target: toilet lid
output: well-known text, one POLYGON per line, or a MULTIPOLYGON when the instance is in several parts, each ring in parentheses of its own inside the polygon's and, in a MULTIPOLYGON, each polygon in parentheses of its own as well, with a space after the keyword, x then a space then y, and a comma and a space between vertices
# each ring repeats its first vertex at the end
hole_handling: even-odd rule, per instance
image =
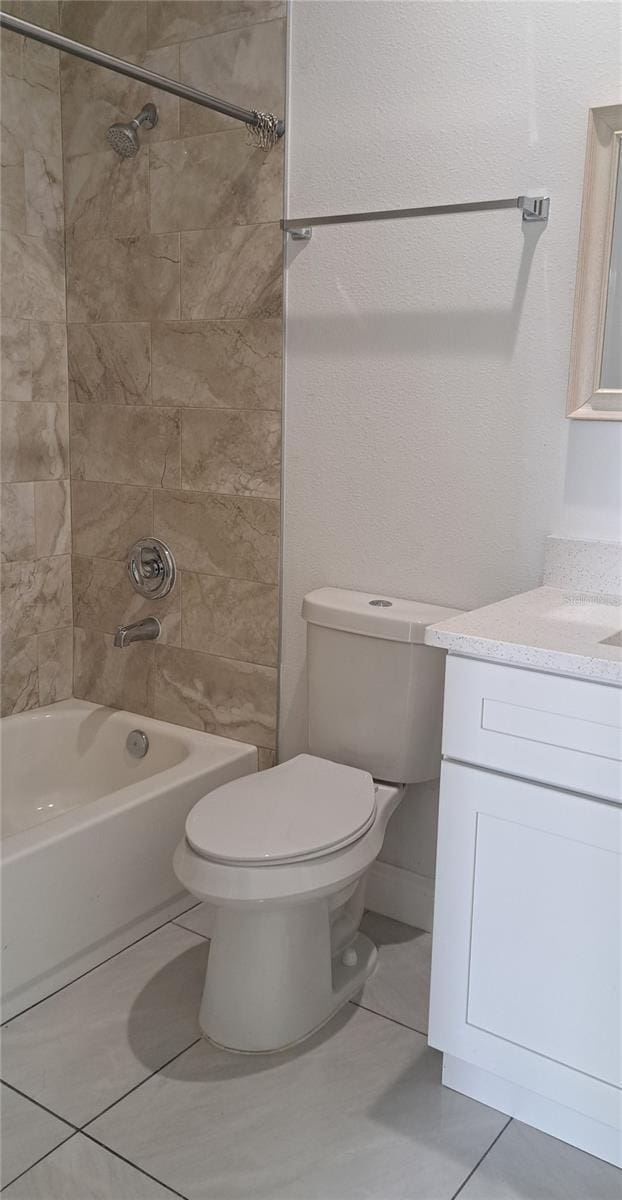
POLYGON ((193 849, 204 857, 227 863, 275 864, 316 857, 347 845, 362 836, 374 821, 376 810, 374 782, 367 772, 308 755, 301 755, 281 765, 256 774, 248 775, 215 789, 196 804, 186 820, 186 838, 193 849))

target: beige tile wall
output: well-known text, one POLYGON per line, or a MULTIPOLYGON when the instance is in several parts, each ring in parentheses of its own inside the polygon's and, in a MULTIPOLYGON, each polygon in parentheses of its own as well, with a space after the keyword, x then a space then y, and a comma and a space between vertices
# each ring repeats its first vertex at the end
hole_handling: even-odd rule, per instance
MULTIPOLYGON (((4 716, 72 695, 72 615, 69 463, 61 119, 58 52, 3 31, 1 41, 2 106, 0 144, 2 163, 0 221, 2 242, 1 393, 1 549, 2 649, 1 709, 4 716)), ((16 15, 58 29, 58 4, 53 0, 2 4, 16 15)))
MULTIPOLYGON (((233 121, 64 56, 61 68, 64 159, 75 620, 74 694, 258 744, 263 767, 271 762, 276 733, 281 395, 281 238, 283 147, 264 153, 250 146, 245 129, 233 121), (123 563, 132 540, 153 532, 170 543, 179 567, 179 582, 169 600, 145 604, 131 591, 123 563), (160 120, 135 158, 121 161, 106 147, 106 126, 133 117, 147 99, 158 104, 160 120), (149 612, 163 619, 163 641, 120 651, 111 644, 114 627, 149 612)), ((59 7, 62 32, 246 106, 284 112, 285 6, 282 0, 175 0, 171 3, 67 0, 59 7)))

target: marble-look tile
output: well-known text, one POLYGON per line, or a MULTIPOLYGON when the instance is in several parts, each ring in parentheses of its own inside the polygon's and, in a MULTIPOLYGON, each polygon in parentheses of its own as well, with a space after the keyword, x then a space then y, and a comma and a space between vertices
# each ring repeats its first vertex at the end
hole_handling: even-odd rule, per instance
POLYGON ((154 615, 160 620, 162 628, 160 642, 179 646, 181 638, 181 591, 178 585, 167 597, 155 601, 144 598, 134 591, 129 579, 126 564, 108 559, 86 558, 74 556, 72 566, 74 624, 81 628, 112 634, 120 624, 127 624, 154 615))
POLYGON ((282 234, 277 224, 181 233, 182 319, 258 317, 276 317, 280 315, 282 299, 282 234))
POLYGON ((89 700, 94 703, 147 715, 153 715, 154 665, 154 643, 136 643, 122 650, 113 646, 113 636, 95 631, 74 628, 74 682, 73 693, 76 698, 89 700))
POLYGON ((1 1140, 2 1144, 1 1183, 2 1188, 72 1134, 72 1128, 10 1088, 0 1083, 1 1140))
POLYGON ((69 555, 28 562, 5 563, 2 570, 1 589, 3 608, 3 634, 8 637, 18 638, 70 625, 72 621, 71 578, 71 561, 69 555))
POLYGON ((131 404, 145 405, 151 402, 150 344, 150 326, 146 323, 113 323, 96 325, 68 325, 69 394, 73 401, 84 403, 131 404))
POLYGON ((126 562, 129 547, 141 537, 147 536, 153 532, 153 495, 151 490, 139 487, 95 482, 81 481, 73 479, 71 483, 73 552, 78 555, 103 557, 126 562))
MULTIPOLYGON (((178 98, 92 64, 63 54, 61 65, 63 145, 65 157, 101 152, 106 129, 115 122, 128 120, 135 116, 147 101, 156 102, 159 117, 157 126, 146 134, 144 145, 177 137, 179 132, 179 102, 178 98)), ((135 56, 142 66, 166 77, 177 79, 179 74, 179 51, 177 46, 169 46, 135 56)), ((132 59, 130 43, 126 42, 120 53, 120 57, 132 59)), ((122 21, 126 2, 108 6, 117 9, 118 18, 122 21)))
POLYGON ((2 484, 0 491, 0 554, 3 561, 7 562, 31 560, 36 556, 35 530, 34 484, 29 482, 2 484))
POLYGON ((156 488, 172 488, 180 485, 180 420, 176 411, 162 408, 77 404, 71 405, 71 466, 73 479, 144 485, 156 488))
POLYGON ((2 259, 3 265, 1 285, 3 315, 11 317, 47 321, 65 321, 65 277, 64 248, 61 240, 48 237, 33 237, 2 232, 2 259))
POLYGON ((67 289, 69 322, 136 321, 155 319, 177 319, 180 314, 180 257, 179 234, 170 233, 157 235, 145 234, 138 237, 76 241, 72 240, 67 243, 67 289))
POLYGON ((60 154, 52 154, 44 155, 34 150, 26 149, 24 155, 26 232, 30 235, 37 236, 47 235, 57 238, 62 237, 64 229, 63 174, 62 158, 60 154))
POLYGON ((371 1200, 449 1200, 507 1122, 507 1117, 441 1086, 441 1058, 418 1034, 349 1005, 320 1032, 300 1046, 277 1055, 237 1056, 201 1041, 92 1125, 93 1135, 192 1200, 226 1200, 251 1195, 257 1200, 315 1200, 319 1197, 367 1197, 371 1200))
POLYGON ((275 669, 198 653, 194 651, 158 646, 156 650, 156 666, 154 714, 157 718, 222 736, 271 748, 275 745, 276 733, 277 673, 275 669))
POLYGON ((2 397, 4 401, 13 403, 30 401, 67 403, 66 331, 64 322, 49 323, 3 318, 1 324, 1 353, 2 397))
MULTIPOLYGON (((60 119, 60 92, 59 85, 60 55, 57 50, 30 39, 24 39, 23 56, 23 77, 28 86, 26 93, 27 102, 34 101, 35 108, 40 110, 36 118, 41 136, 41 141, 47 144, 48 148, 56 153, 60 150, 62 135, 60 119), (50 134, 46 136, 46 117, 50 124, 50 134), (36 89, 33 94, 32 88, 36 89)), ((34 24, 41 23, 35 19, 34 24)))
POLYGON ((537 1130, 513 1120, 467 1183, 460 1195, 461 1200, 573 1200, 619 1200, 622 1176, 617 1168, 537 1130))
POLYGON ((277 501, 246 497, 220 496, 190 492, 161 492, 154 494, 154 533, 174 547, 178 567, 186 570, 274 584, 278 581, 279 559, 279 506, 277 501))
POLYGON ((186 648, 247 662, 276 666, 278 653, 279 599, 277 587, 249 581, 183 572, 181 581, 183 633, 182 643, 186 648))
POLYGON ((260 747, 258 750, 258 770, 261 771, 269 769, 277 765, 277 754, 275 750, 270 750, 260 747))
POLYGON ((60 32, 59 4, 58 0, 22 0, 21 10, 20 14, 24 19, 43 26, 56 32, 60 32))
POLYGON ((237 494, 278 499, 280 494, 281 458, 281 417, 279 412, 186 409, 182 414, 181 480, 183 489, 230 494, 237 494))
POLYGON ((172 1192, 79 1132, 41 1162, 28 1171, 7 1190, 7 1196, 15 1200, 87 1200, 145 1200, 170 1200, 172 1192))
MULTIPOLYGON (((21 79, 22 75, 22 56, 24 40, 21 36, 7 30, 3 30, 0 36, 0 71, 3 78, 14 77, 21 79)), ((21 15, 17 5, 13 7, 4 1, 4 10, 15 15, 21 15)))
MULTIPOLYGON (((186 42, 180 46, 180 78, 185 82, 247 108, 271 112, 280 118, 284 117, 285 49, 285 21, 277 20, 269 23, 258 23, 214 36, 186 42)), ((222 129, 235 129, 232 119, 182 100, 180 110, 180 123, 182 135, 186 136, 222 129)))
POLYGON ((283 142, 267 152, 251 146, 245 129, 235 130, 159 143, 150 148, 149 171, 151 226, 152 231, 192 230, 279 221, 283 204, 283 142))
POLYGON ((281 404, 282 328, 280 320, 244 320, 177 322, 154 323, 152 327, 152 383, 154 404, 179 407, 278 410, 281 404))
POLYGON ((428 1033, 429 986, 431 955, 431 934, 369 911, 362 917, 361 930, 368 935, 377 947, 379 956, 378 967, 356 999, 356 1003, 370 1010, 398 1021, 422 1033, 428 1033))
POLYGON ((1 694, 0 715, 4 716, 30 709, 38 705, 38 652, 36 634, 20 638, 2 637, 2 668, 0 679, 1 694))
POLYGON ((23 162, 16 164, 2 165, 1 170, 0 193, 0 229, 15 233, 26 233, 26 223, 25 179, 23 162))
POLYGON ((218 33, 230 29, 283 17, 285 12, 285 0, 150 0, 148 7, 148 22, 149 44, 155 46, 186 41, 190 39, 218 33))
POLYGON ((106 53, 122 57, 133 62, 147 50, 147 4, 142 0, 125 0, 122 4, 112 3, 108 0, 62 0, 60 7, 61 32, 65 36, 94 47, 106 53))
POLYGON ((3 166, 23 165, 23 151, 28 142, 23 100, 24 90, 22 80, 22 57, 19 58, 19 74, 3 74, 0 83, 0 158, 3 166))
POLYGON ((0 323, 0 364, 1 382, 0 399, 5 402, 15 403, 32 400, 31 371, 30 327, 28 321, 3 317, 0 323))
POLYGON ((73 628, 69 626, 38 635, 38 646, 39 704, 43 706, 71 697, 73 686, 73 628))
POLYGON ((4 1079, 73 1123, 84 1124, 198 1038, 197 1014, 203 983, 208 948, 203 939, 169 923, 9 1023, 3 1031, 3 1071, 4 1079))
POLYGON ((38 482, 34 485, 35 505, 36 553, 39 558, 71 553, 71 525, 69 480, 55 480, 46 482, 38 482))
POLYGON ((67 351, 66 328, 64 323, 30 322, 31 379, 31 400, 42 403, 54 401, 66 405, 68 396, 67 373, 67 351))
POLYGON ((61 404, 49 403, 14 404, 8 403, 1 406, 0 417, 2 422, 1 471, 2 479, 6 482, 32 481, 65 478, 68 473, 68 458, 69 440, 67 407, 61 404))
POLYGON ((2 76, 2 160, 3 164, 19 162, 25 149, 56 158, 62 153, 62 141, 59 77, 59 52, 24 38, 19 63, 13 56, 11 74, 2 76))
MULTIPOLYGON (((96 153, 85 154, 67 159, 65 165, 65 222, 68 236, 76 240, 138 236, 149 227, 149 155, 144 153, 128 159, 120 159, 110 146, 96 153)), ((166 229, 180 228, 169 224, 166 229)))

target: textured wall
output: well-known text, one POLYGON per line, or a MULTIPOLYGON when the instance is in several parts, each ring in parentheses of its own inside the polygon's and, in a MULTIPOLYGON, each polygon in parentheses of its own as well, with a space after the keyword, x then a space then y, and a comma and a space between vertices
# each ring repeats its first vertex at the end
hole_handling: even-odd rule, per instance
MULTIPOLYGON (((232 121, 64 55, 61 70, 66 218, 69 391, 70 395, 76 695, 259 744, 267 762, 275 742, 277 671, 280 451, 282 145, 267 154, 249 146, 245 129, 232 121), (169 542, 180 569, 180 581, 166 601, 144 602, 130 589, 124 562, 132 541, 151 532, 169 542), (141 135, 142 147, 136 158, 122 161, 106 146, 105 127, 135 115, 147 99, 159 105, 159 125, 141 135), (116 650, 111 643, 115 626, 150 613, 163 620, 163 642, 116 650)), ((284 5, 278 0, 231 0, 227 3, 70 2, 61 4, 62 32, 246 106, 284 110, 284 5)))
MULTIPOLYGON (((71 602, 69 489, 69 449, 65 328, 65 294, 59 57, 57 52, 3 31, 1 38, 2 100, 0 147, 2 160, 1 204, 2 252, 1 407, 2 435, 1 544, 2 560, 2 711, 4 715, 56 701, 71 694, 72 613, 71 602)), ((51 0, 3 5, 15 14, 57 29, 58 5, 51 0)))
MULTIPOLYGON (((514 211, 317 229, 310 244, 289 245, 287 312, 282 749, 291 755, 305 743, 304 629, 299 609, 305 591, 322 583, 378 591, 463 607, 480 605, 540 583, 545 537, 559 525, 564 490, 575 506, 590 504, 580 478, 595 480, 591 535, 619 523, 619 436, 612 426, 574 428, 567 461, 565 400, 588 106, 620 100, 620 9, 617 3, 388 3, 309 0, 293 4, 290 21, 288 216, 485 199, 544 189, 553 196, 550 226, 524 226, 514 211)), ((430 874, 433 868, 433 796, 427 789, 421 804, 405 805, 392 824, 384 852, 390 861, 430 874)))

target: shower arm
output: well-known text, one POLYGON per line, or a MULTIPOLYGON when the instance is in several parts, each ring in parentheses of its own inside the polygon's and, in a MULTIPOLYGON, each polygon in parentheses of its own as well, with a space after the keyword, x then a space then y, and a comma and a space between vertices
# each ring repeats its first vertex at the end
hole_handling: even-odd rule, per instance
MULTIPOLYGON (((176 81, 124 60, 7 13, 0 11, 0 27, 11 31, 143 83, 223 114, 252 127, 261 126, 261 116, 254 110, 249 110, 212 96, 181 82, 176 81)), ((276 125, 276 134, 280 138, 284 132, 284 122, 279 119, 276 125)))

